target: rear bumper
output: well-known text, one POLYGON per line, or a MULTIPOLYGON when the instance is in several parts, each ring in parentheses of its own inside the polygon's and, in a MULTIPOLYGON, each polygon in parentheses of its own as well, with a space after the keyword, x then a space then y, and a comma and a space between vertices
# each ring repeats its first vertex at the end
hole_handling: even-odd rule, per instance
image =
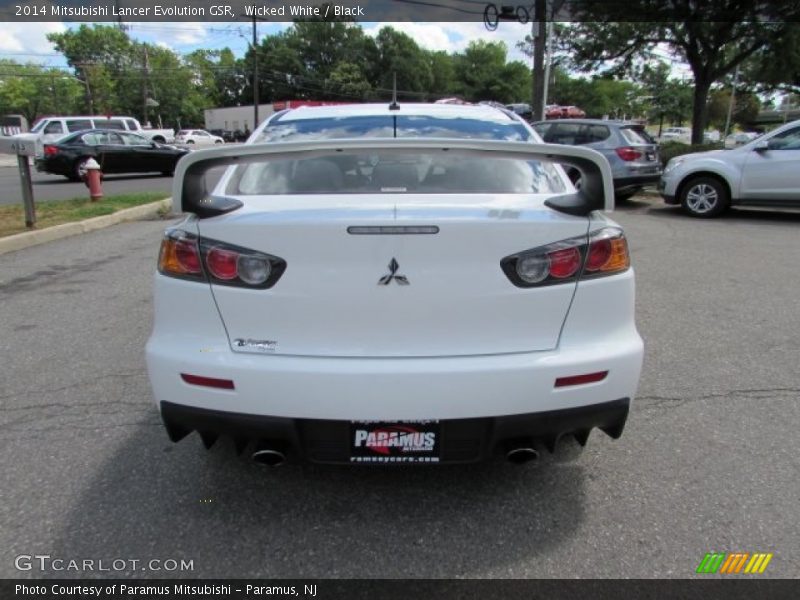
MULTIPOLYGON (((439 463, 466 463, 487 459, 512 445, 521 443, 541 445, 553 452, 558 439, 571 433, 581 445, 585 444, 592 429, 598 427, 614 439, 622 435, 629 408, 629 399, 624 398, 608 402, 569 409, 477 419, 453 419, 441 421, 439 463)), ((221 435, 233 438, 240 452, 249 442, 266 443, 285 450, 288 458, 297 462, 307 461, 316 463, 347 464, 364 462, 351 457, 351 421, 296 419, 237 413, 197 408, 168 402, 160 402, 161 415, 170 438, 176 442, 193 431, 199 432, 205 445, 209 448, 221 435)), ((401 458, 384 458, 376 454, 377 463, 403 463, 401 458)))

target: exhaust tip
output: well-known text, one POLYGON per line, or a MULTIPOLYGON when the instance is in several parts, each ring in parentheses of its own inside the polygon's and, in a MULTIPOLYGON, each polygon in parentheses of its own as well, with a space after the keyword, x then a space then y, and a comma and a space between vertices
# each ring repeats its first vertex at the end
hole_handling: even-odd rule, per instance
POLYGON ((515 447, 507 451, 506 456, 506 460, 514 464, 522 464, 537 461, 539 457, 539 452, 533 448, 525 446, 515 447))
POLYGON ((286 457, 284 453, 278 450, 271 448, 259 448, 250 456, 254 463, 267 467, 277 467, 285 463, 286 457))

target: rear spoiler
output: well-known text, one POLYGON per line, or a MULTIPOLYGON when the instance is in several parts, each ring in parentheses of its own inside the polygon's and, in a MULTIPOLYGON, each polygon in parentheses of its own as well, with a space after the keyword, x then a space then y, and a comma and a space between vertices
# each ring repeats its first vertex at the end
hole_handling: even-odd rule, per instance
POLYGON ((558 195, 548 199, 545 204, 555 210, 575 216, 584 216, 595 210, 613 211, 614 195, 611 168, 606 158, 595 150, 579 147, 553 144, 462 139, 356 139, 297 142, 249 144, 195 151, 182 157, 176 167, 173 189, 173 208, 175 212, 193 213, 201 218, 217 216, 240 208, 244 204, 236 198, 212 195, 206 188, 205 173, 215 167, 239 165, 257 162, 270 155, 286 156, 292 154, 305 158, 329 154, 333 151, 362 150, 400 151, 441 149, 442 151, 457 150, 473 154, 517 159, 522 158, 566 165, 574 168, 581 172, 581 189, 574 193, 558 195))

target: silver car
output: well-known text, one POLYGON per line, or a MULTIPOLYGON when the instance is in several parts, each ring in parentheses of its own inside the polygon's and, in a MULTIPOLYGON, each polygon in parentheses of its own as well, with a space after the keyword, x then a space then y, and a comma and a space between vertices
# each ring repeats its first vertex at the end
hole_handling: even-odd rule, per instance
POLYGON ((800 208, 800 120, 787 124, 738 148, 682 155, 671 159, 665 168, 658 189, 667 204, 680 204, 690 216, 707 218, 721 215, 730 205, 745 205, 787 208, 800 208))
MULTIPOLYGON (((606 157, 612 169, 615 193, 617 200, 624 200, 633 195, 646 185, 657 184, 661 174, 661 165, 658 152, 658 146, 640 124, 632 122, 591 119, 560 119, 533 123, 533 127, 545 142, 570 145, 583 145, 598 151, 606 157)), ((576 186, 580 185, 578 172, 572 169, 569 174, 576 186)))

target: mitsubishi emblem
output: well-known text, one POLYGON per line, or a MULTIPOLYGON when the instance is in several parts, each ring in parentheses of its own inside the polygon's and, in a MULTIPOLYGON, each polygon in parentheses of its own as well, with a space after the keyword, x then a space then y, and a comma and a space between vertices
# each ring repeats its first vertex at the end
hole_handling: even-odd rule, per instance
POLYGON ((380 285, 389 285, 393 279, 400 285, 409 285, 409 282, 406 276, 398 274, 397 273, 399 266, 395 258, 392 258, 388 266, 390 273, 381 277, 378 283, 380 285))

